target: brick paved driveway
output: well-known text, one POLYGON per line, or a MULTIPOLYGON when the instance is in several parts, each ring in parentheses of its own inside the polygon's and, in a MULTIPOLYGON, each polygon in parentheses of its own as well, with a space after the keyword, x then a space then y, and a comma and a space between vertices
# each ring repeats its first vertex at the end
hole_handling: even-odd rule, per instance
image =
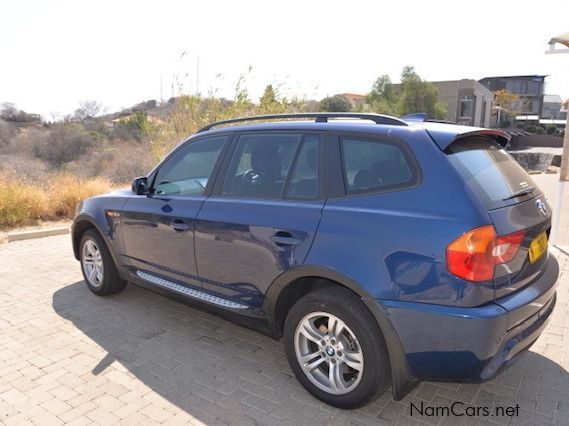
POLYGON ((398 422, 404 424, 485 424, 488 418, 455 418, 409 417, 410 404, 446 405, 453 401, 489 406, 520 404, 519 418, 494 417, 490 420, 500 424, 569 424, 569 264, 567 255, 558 255, 564 271, 557 306, 548 329, 528 353, 508 371, 492 381, 481 385, 422 383, 404 401, 394 402, 388 394, 365 408, 353 411, 343 411, 324 405, 307 394, 292 377, 279 342, 130 284, 121 295, 101 299, 90 293, 82 281, 78 263, 72 257, 68 235, 0 245, 0 423, 13 424, 90 424, 204 423, 209 424, 384 424, 398 422))

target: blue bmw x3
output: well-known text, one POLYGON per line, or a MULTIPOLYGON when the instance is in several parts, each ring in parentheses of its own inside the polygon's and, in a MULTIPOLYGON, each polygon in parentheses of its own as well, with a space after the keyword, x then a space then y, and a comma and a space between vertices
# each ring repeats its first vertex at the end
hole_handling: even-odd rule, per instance
POLYGON ((89 289, 102 297, 122 291, 128 281, 177 298, 282 340, 292 371, 307 390, 327 403, 344 408, 360 407, 385 392, 391 383, 395 400, 403 397, 419 380, 478 381, 491 378, 531 345, 541 334, 555 305, 558 263, 547 251, 552 211, 535 183, 504 149, 509 136, 501 131, 430 122, 420 115, 398 118, 373 114, 313 113, 242 118, 211 124, 179 145, 148 176, 136 178, 131 188, 84 200, 78 207, 72 230, 73 247, 89 289))

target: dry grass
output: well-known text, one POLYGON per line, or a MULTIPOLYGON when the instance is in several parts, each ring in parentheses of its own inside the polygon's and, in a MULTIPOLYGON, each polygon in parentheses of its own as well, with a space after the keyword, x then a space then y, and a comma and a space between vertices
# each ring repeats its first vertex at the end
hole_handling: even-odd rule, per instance
POLYGON ((79 179, 75 176, 63 174, 54 177, 51 181, 51 186, 49 191, 48 202, 49 210, 53 218, 70 218, 74 214, 77 204, 82 200, 89 197, 107 192, 112 189, 111 183, 106 179, 100 177, 89 179, 79 179))
POLYGON ((108 180, 100 178, 88 179, 81 179, 71 175, 60 174, 49 177, 47 186, 43 187, 19 181, 6 175, 0 175, 0 228, 3 229, 34 224, 41 220, 58 220, 71 218, 79 201, 94 195, 105 193, 112 189, 111 184, 108 180))

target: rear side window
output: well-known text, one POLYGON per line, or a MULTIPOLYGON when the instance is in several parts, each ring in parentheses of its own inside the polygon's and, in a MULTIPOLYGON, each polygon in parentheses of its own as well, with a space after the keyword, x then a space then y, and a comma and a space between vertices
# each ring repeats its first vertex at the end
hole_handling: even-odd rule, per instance
POLYGON ((382 191, 398 189, 414 185, 417 179, 415 171, 411 164, 410 159, 398 144, 374 140, 346 137, 342 137, 341 142, 346 188, 348 193, 354 193, 372 191, 382 191))
POLYGON ((482 137, 473 137, 458 141, 447 147, 446 152, 451 163, 476 193, 480 195, 488 209, 494 209, 517 203, 522 198, 531 198, 530 192, 517 198, 514 194, 534 187, 537 192, 535 183, 522 167, 502 148, 491 139, 482 137))
POLYGON ((221 191, 222 195, 262 198, 280 198, 296 152, 301 139, 301 134, 253 134, 251 135, 242 135, 237 142, 221 191))

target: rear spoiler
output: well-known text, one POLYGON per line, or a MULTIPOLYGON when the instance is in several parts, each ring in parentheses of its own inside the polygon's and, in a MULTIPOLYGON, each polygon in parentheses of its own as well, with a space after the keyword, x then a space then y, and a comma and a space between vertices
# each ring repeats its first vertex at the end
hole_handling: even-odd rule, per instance
POLYGON ((489 129, 466 126, 453 125, 438 123, 427 122, 425 123, 416 124, 423 126, 433 140, 439 147, 443 151, 455 141, 467 138, 479 136, 488 137, 492 139, 502 147, 506 147, 511 137, 509 134, 503 131, 495 129, 489 129))

